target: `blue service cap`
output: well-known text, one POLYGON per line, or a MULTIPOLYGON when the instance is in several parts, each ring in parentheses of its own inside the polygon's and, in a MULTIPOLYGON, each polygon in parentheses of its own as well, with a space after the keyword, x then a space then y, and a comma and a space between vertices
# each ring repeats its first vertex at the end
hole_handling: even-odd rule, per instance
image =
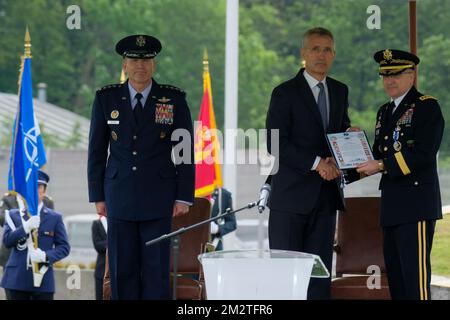
POLYGON ((44 171, 40 170, 38 170, 38 186, 39 184, 46 185, 46 187, 50 179, 48 175, 44 171))

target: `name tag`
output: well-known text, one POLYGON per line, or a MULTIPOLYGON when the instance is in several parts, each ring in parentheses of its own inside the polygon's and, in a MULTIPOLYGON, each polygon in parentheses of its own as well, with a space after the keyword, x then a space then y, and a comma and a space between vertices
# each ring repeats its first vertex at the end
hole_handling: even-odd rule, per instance
POLYGON ((108 124, 118 125, 120 122, 119 120, 108 120, 107 123, 108 124))

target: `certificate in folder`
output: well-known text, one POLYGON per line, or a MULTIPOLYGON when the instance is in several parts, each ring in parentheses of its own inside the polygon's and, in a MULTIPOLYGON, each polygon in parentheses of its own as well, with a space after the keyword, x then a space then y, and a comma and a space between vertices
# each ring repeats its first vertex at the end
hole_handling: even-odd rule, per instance
POLYGON ((365 131, 359 131, 357 132, 347 132, 327 134, 327 139, 329 146, 337 165, 340 170, 353 169, 365 162, 374 159, 365 131))

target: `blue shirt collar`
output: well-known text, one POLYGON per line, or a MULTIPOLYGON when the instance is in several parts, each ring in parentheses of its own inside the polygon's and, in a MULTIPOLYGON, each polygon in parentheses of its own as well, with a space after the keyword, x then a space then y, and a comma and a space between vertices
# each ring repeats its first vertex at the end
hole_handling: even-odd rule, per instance
MULTIPOLYGON (((133 88, 129 81, 128 82, 128 86, 130 95, 130 99, 132 107, 135 108, 133 107, 137 104, 137 100, 135 97, 138 92, 133 88)), ((149 86, 148 86, 140 93, 144 96, 143 97, 141 100, 142 105, 143 105, 144 107, 146 102, 152 87, 153 81, 152 81, 149 86)))

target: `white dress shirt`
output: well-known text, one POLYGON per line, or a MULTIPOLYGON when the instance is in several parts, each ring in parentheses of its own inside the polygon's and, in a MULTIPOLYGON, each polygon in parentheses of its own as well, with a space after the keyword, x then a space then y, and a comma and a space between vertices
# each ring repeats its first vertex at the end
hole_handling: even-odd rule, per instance
POLYGON ((401 96, 394 99, 391 96, 391 102, 394 101, 395 107, 392 112, 392 114, 393 114, 401 102, 407 94, 409 91, 409 90, 401 96))
MULTIPOLYGON (((305 70, 304 70, 303 74, 313 93, 316 103, 318 103, 318 97, 320 92, 320 88, 318 86, 319 82, 323 83, 325 91, 327 106, 327 113, 329 116, 330 112, 330 106, 328 90, 326 81, 326 77, 321 81, 319 81, 313 77, 305 70)), ((316 158, 311 168, 312 171, 316 170, 317 166, 322 158, 320 156, 316 156, 316 158)), ((329 121, 329 117, 328 115, 328 119, 329 121)))

